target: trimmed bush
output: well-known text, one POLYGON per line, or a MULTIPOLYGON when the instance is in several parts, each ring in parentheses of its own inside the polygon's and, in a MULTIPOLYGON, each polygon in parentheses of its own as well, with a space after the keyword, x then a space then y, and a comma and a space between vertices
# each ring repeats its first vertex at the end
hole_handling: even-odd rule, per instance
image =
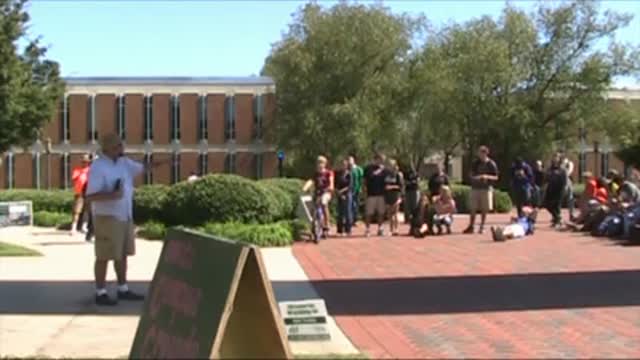
POLYGON ((282 246, 287 246, 292 244, 294 240, 290 225, 283 222, 268 224, 247 224, 233 222, 229 223, 208 223, 198 229, 205 233, 212 235, 265 247, 282 246))
POLYGON ((70 213, 66 213, 43 211, 36 211, 33 216, 34 216, 33 220, 34 226, 43 227, 50 227, 57 228, 66 226, 72 222, 72 217, 70 213))
POLYGON ((513 206, 511 199, 508 193, 501 191, 494 191, 494 210, 498 213, 508 213, 512 210, 513 206))
POLYGON ((136 188, 134 196, 134 206, 133 213, 136 224, 142 224, 152 220, 155 221, 161 219, 166 203, 170 187, 165 185, 147 185, 136 188))
POLYGON ((274 210, 275 220, 279 220, 290 219, 293 213, 293 209, 291 200, 289 194, 283 190, 275 184, 270 182, 259 182, 258 185, 262 187, 267 191, 268 195, 268 199, 267 199, 270 203, 270 207, 274 210))
POLYGON ((64 213, 72 211, 73 201, 73 194, 71 191, 59 190, 40 190, 19 189, 15 190, 4 190, 0 191, 0 201, 32 201, 34 212, 42 211, 64 213))
POLYGON ((172 186, 168 193, 162 217, 165 224, 172 225, 197 226, 210 222, 224 223, 228 222, 259 223, 269 223, 278 218, 278 209, 274 207, 274 197, 265 187, 260 185, 255 181, 235 175, 221 174, 207 175, 195 182, 183 182, 172 186))
POLYGON ((165 236, 167 230, 164 224, 154 221, 148 221, 139 227, 137 231, 137 236, 150 240, 163 240, 165 236))
MULTIPOLYGON (((457 208, 457 212, 462 214, 469 213, 470 194, 471 190, 470 186, 457 184, 452 184, 451 187, 454 199, 456 202, 457 208)), ((494 210, 499 213, 506 213, 510 212, 513 206, 509 194, 506 192, 498 190, 494 190, 494 210)), ((422 181, 420 184, 420 188, 422 192, 428 191, 427 181, 422 181)))
POLYGON ((296 217, 296 210, 298 206, 300 197, 302 194, 302 188, 304 184, 304 180, 293 178, 271 178, 267 179, 260 180, 260 183, 269 185, 277 187, 282 190, 288 195, 291 206, 291 212, 288 217, 292 219, 296 217))

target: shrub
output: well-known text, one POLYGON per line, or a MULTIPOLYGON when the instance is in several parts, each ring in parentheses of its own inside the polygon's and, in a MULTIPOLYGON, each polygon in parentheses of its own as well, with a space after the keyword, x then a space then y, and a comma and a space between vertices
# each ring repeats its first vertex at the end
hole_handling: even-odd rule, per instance
POLYGON ((66 226, 72 222, 72 217, 70 213, 64 213, 44 211, 38 211, 34 213, 33 218, 33 222, 35 226, 42 227, 53 227, 57 228, 66 226))
MULTIPOLYGON (((452 184, 451 187, 454 199, 456 202, 458 213, 464 214, 469 213, 469 206, 471 189, 468 185, 452 184)), ((512 207, 511 199, 508 193, 500 190, 494 190, 494 208, 497 213, 507 213, 511 211, 512 207)), ((424 181, 420 183, 420 188, 422 192, 428 191, 427 183, 424 181)))
POLYGON ((162 214, 165 207, 170 187, 165 185, 145 185, 136 189, 134 196, 134 210, 133 208, 134 219, 137 224, 142 224, 152 220, 156 221, 162 218, 162 214))
POLYGON ((494 210, 498 213, 508 213, 512 210, 513 206, 511 199, 508 193, 501 191, 494 191, 494 210))
POLYGON ((150 240, 163 240, 165 236, 166 232, 166 228, 164 224, 154 221, 149 221, 141 225, 137 232, 137 235, 143 238, 150 240))
POLYGON ((291 213, 289 214, 289 218, 296 218, 296 210, 298 206, 300 197, 302 194, 302 188, 304 184, 304 180, 293 178, 270 178, 259 181, 260 183, 267 184, 277 187, 284 191, 288 195, 291 206, 291 213))
POLYGON ((268 195, 267 199, 270 203, 270 207, 273 208, 275 216, 275 220, 279 220, 290 219, 293 213, 293 205, 290 197, 288 193, 281 188, 275 184, 271 182, 259 182, 258 185, 262 187, 267 191, 268 195))
POLYGON ((304 234, 311 234, 311 224, 303 220, 296 219, 294 220, 282 222, 282 224, 286 225, 289 229, 292 235, 294 241, 302 240, 304 234))
POLYGON ((290 226, 283 222, 268 224, 247 224, 233 222, 229 223, 207 223, 198 230, 208 234, 265 247, 276 246, 287 246, 292 244, 294 238, 290 226))
POLYGON ((20 189, 18 190, 6 190, 0 191, 0 201, 33 201, 33 212, 41 211, 56 212, 60 213, 71 212, 73 204, 73 192, 62 190, 38 190, 20 189))
POLYGON ((205 176, 194 183, 184 182, 172 186, 168 193, 162 217, 165 223, 171 225, 197 226, 209 222, 223 223, 228 222, 246 222, 268 223, 276 219, 278 209, 273 207, 273 197, 265 187, 252 180, 235 175, 219 174, 205 176))

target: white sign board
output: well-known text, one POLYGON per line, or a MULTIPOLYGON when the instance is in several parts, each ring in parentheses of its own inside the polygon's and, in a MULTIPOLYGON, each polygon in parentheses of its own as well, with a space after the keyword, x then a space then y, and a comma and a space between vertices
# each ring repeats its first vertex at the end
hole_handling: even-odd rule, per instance
POLYGON ((313 214, 315 210, 314 207, 313 197, 309 195, 302 195, 300 199, 297 210, 297 214, 299 218, 308 222, 311 223, 313 219, 313 214))
POLYGON ((9 226, 31 226, 33 222, 32 201, 17 201, 15 202, 0 202, 0 227, 9 226))
POLYGON ((320 299, 314 299, 312 300, 281 302, 279 303, 280 311, 283 318, 289 341, 325 341, 330 340, 330 335, 327 324, 327 312, 324 300, 320 299))

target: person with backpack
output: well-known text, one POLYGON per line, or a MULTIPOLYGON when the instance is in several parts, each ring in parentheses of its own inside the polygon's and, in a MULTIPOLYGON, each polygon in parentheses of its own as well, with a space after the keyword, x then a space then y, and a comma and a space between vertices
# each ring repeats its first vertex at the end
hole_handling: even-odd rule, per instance
POLYGON ((556 153, 552 159, 551 165, 547 171, 546 178, 547 182, 544 200, 544 207, 548 210, 552 217, 552 227, 557 229, 561 228, 563 224, 561 214, 562 203, 567 189, 567 181, 568 177, 566 171, 562 166, 562 158, 560 153, 556 153))
POLYGON ((520 157, 517 157, 514 162, 511 169, 511 188, 512 192, 511 196, 516 207, 518 216, 519 218, 523 215, 522 210, 525 205, 531 205, 532 201, 534 185, 534 177, 532 168, 520 157))

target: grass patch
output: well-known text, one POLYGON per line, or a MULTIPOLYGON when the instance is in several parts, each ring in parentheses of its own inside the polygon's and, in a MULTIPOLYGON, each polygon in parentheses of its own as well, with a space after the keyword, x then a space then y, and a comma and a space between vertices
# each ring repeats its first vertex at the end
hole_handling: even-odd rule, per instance
POLYGON ((37 251, 20 246, 6 243, 0 241, 0 257, 9 257, 32 256, 41 256, 42 254, 37 251))
POLYGON ((332 359, 340 360, 347 359, 351 360, 356 359, 363 359, 361 360, 369 359, 369 357, 362 353, 358 354, 336 354, 314 355, 294 355, 294 359, 306 359, 310 360, 315 359, 327 360, 332 359))

